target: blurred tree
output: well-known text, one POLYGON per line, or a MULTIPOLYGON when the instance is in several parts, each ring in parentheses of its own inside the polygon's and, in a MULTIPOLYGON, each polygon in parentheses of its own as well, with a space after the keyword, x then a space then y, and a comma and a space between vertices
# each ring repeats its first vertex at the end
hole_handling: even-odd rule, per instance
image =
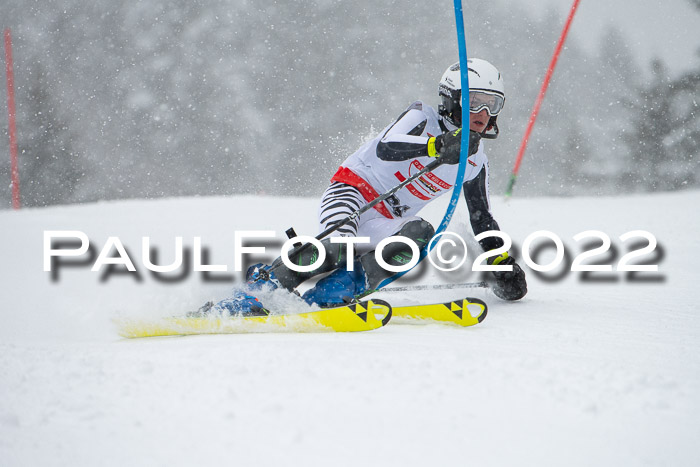
POLYGON ((697 172, 700 167, 700 103, 697 96, 700 96, 700 65, 694 70, 672 79, 662 61, 656 59, 652 64, 653 81, 646 87, 639 88, 636 98, 628 103, 634 114, 633 120, 634 128, 627 136, 626 140, 632 154, 633 164, 627 175, 630 181, 640 189, 653 191, 678 189, 684 186, 698 184, 697 172))
MULTIPOLYGON (((400 114, 415 99, 437 107, 437 83, 443 70, 458 59, 453 11, 424 1, 400 6, 393 0, 255 2, 251 0, 165 0, 161 2, 93 0, 65 0, 57 2, 0 1, 0 17, 13 19, 18 116, 22 187, 32 190, 35 204, 78 202, 117 198, 265 193, 273 195, 318 196, 341 161, 400 114)), ((622 100, 635 101, 637 71, 619 32, 608 32, 598 53, 586 53, 572 34, 567 41, 530 142, 518 188, 521 195, 580 193, 594 179, 600 189, 625 190, 614 184, 621 169, 637 164, 619 142, 629 129, 632 109, 617 105, 622 100)), ((531 110, 564 18, 552 8, 544 12, 502 0, 464 6, 470 56, 486 58, 503 72, 507 93, 506 108, 498 120, 502 135, 488 145, 493 186, 505 186, 531 110)), ((687 151, 689 129, 665 142, 687 151)), ((9 206, 9 190, 1 190, 2 206, 9 206)), ((7 156, 0 163, 0 170, 8 174, 7 156)))
POLYGON ((46 73, 41 63, 32 63, 27 74, 30 82, 22 88, 31 97, 22 108, 22 130, 19 146, 21 201, 23 206, 41 206, 57 204, 64 204, 81 201, 78 192, 78 188, 83 179, 92 175, 89 162, 73 149, 73 142, 77 135, 72 131, 68 122, 61 114, 60 102, 56 102, 56 96, 50 94, 44 83, 50 79, 50 74, 46 73))

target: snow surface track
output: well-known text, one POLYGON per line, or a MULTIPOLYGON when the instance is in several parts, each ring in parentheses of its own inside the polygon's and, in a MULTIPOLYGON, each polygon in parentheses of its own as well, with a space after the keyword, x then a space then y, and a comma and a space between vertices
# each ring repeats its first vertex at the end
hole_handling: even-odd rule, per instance
MULTIPOLYGON (((549 230, 557 234, 574 256, 582 250, 572 235, 595 228, 608 234, 619 251, 613 266, 628 247, 617 238, 628 230, 648 230, 659 240, 659 271, 660 281, 632 282, 622 273, 604 274, 614 280, 586 282, 575 272, 553 281, 541 280, 526 266, 531 291, 521 303, 505 303, 483 289, 381 295, 394 304, 475 296, 489 302, 489 316, 474 328, 392 323, 379 331, 349 334, 254 334, 125 340, 117 335, 111 320, 120 316, 158 317, 191 309, 207 299, 225 296, 232 284, 204 282, 198 273, 174 284, 163 284, 148 274, 141 264, 141 237, 148 236, 161 253, 160 264, 171 263, 175 236, 183 236, 186 247, 199 235, 210 251, 209 263, 233 265, 233 230, 276 230, 279 240, 291 224, 300 233, 315 233, 316 199, 240 197, 114 202, 0 213, 0 243, 2 302, 0 309, 0 465, 38 465, 384 465, 700 465, 697 437, 700 432, 700 379, 698 238, 700 191, 671 194, 614 198, 526 199, 494 200, 496 217, 518 247, 534 230, 549 230), (141 282, 121 273, 104 282, 86 266, 62 270, 56 283, 42 269, 42 239, 44 230, 79 230, 86 233, 99 251, 111 235, 120 237, 142 275, 141 282)), ((448 277, 429 268, 406 282, 432 283, 477 280, 477 274, 466 271, 448 277)), ((463 205, 449 230, 464 234, 468 229, 463 205)), ((445 207, 442 203, 424 214, 430 221, 438 221, 445 207)))

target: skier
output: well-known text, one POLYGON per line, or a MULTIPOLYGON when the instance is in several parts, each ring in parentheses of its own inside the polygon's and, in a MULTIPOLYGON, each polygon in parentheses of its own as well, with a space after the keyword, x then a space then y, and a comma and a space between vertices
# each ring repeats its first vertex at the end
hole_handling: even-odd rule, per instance
MULTIPOLYGON (((440 104, 437 111, 421 101, 414 102, 393 122, 344 161, 333 177, 321 200, 319 211, 320 232, 336 224, 358 209, 422 169, 438 157, 444 163, 410 184, 330 235, 371 237, 370 243, 354 245, 358 253, 348 260, 346 245, 331 242, 329 237, 320 240, 327 253, 325 261, 311 272, 297 272, 287 267, 278 257, 270 266, 258 264, 248 268, 246 291, 237 291, 233 297, 219 302, 215 308, 235 312, 256 312, 262 305, 252 294, 264 287, 274 289, 280 287, 292 292, 304 281, 321 274, 332 272, 301 296, 306 301, 324 307, 341 306, 354 296, 376 288, 381 281, 393 274, 379 266, 373 250, 382 239, 396 235, 413 240, 421 250, 425 248, 435 232, 432 224, 415 215, 423 206, 452 189, 460 160, 462 117, 460 63, 455 63, 446 70, 439 83, 440 104), (347 260, 353 261, 353 271, 347 271, 347 260)), ((488 188, 488 163, 482 139, 495 139, 498 134, 497 118, 504 105, 505 99, 503 80, 497 69, 484 59, 468 59, 468 67, 470 92, 468 157, 463 187, 474 235, 499 228, 490 211, 488 188)), ((489 259, 489 264, 513 266, 512 272, 494 272, 496 280, 495 294, 505 300, 519 300, 527 293, 527 287, 524 272, 507 252, 489 259)), ((393 242, 383 249, 382 256, 387 263, 394 266, 409 263, 413 252, 405 243, 393 242)), ((317 256, 316 247, 309 247, 290 260, 299 265, 311 265, 317 256)), ((502 247, 503 241, 497 237, 487 237, 479 242, 485 252, 502 247)))

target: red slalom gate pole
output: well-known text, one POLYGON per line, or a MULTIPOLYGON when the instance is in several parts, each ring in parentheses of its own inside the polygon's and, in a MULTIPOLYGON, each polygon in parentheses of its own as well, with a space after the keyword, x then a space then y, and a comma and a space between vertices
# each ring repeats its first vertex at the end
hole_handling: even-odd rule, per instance
POLYGON ((14 79, 12 53, 11 35, 9 27, 4 32, 5 55, 6 65, 7 87, 8 115, 10 146, 11 170, 12 204, 14 209, 20 209, 19 175, 17 152, 16 117, 16 113, 14 95, 14 79))
POLYGON ((574 16, 580 1, 581 0, 574 0, 566 22, 556 46, 542 85, 534 106, 524 135, 521 144, 505 195, 510 198, 520 168, 527 144, 547 89, 554 70, 574 16))

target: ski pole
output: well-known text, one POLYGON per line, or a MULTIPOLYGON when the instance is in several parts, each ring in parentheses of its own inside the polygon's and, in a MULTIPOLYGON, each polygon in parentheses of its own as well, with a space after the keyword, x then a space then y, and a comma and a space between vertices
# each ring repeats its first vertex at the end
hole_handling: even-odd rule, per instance
MULTIPOLYGON (((376 198, 362 207, 350 214, 344 219, 323 231, 314 238, 320 240, 347 224, 378 204, 384 201, 398 191, 421 176, 435 169, 439 166, 443 164, 442 158, 438 158, 418 172, 400 183, 390 190, 376 198)), ((296 247, 288 253, 288 256, 294 256, 304 251, 312 243, 306 243, 296 247)), ((270 269, 273 270, 282 263, 275 265, 273 264, 270 269)))
POLYGON ((392 287, 382 288, 380 292, 396 292, 417 291, 432 290, 455 289, 480 288, 489 288, 489 284, 483 281, 481 282, 458 283, 448 284, 416 285, 411 285, 392 287))

